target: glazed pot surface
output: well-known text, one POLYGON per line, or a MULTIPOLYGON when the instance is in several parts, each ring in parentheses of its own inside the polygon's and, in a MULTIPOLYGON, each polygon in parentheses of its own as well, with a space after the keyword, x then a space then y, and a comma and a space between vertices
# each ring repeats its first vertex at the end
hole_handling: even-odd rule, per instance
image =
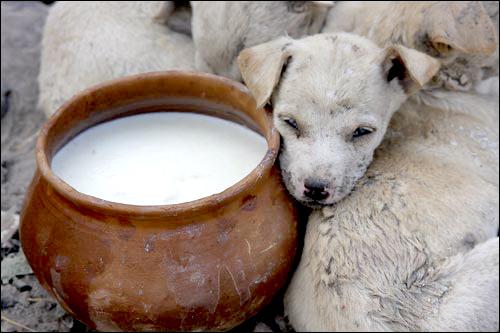
POLYGON ((231 329, 255 314, 274 297, 287 280, 297 248, 297 210, 282 184, 279 171, 274 164, 279 148, 279 135, 272 125, 271 117, 262 109, 256 109, 254 100, 243 85, 214 75, 191 72, 172 71, 143 74, 111 81, 86 90, 69 101, 50 119, 41 131, 37 145, 37 169, 26 195, 21 216, 21 240, 25 254, 37 277, 69 313, 92 328, 99 330, 157 331, 202 330, 218 331, 231 329), (252 128, 266 137, 269 148, 261 163, 245 178, 221 193, 190 202, 173 205, 139 206, 114 203, 80 193, 58 178, 50 169, 51 158, 66 143, 83 130, 101 122, 138 113, 159 111, 198 112, 234 121, 252 128))

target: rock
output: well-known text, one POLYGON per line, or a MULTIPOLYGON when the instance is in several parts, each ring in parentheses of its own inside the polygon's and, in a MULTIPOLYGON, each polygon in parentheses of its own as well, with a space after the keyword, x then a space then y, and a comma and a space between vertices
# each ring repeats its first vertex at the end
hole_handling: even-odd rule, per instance
POLYGON ((17 297, 14 296, 17 291, 16 287, 12 285, 5 285, 7 286, 2 286, 2 290, 1 305, 2 310, 10 307, 14 307, 17 302, 17 297))
POLYGON ((264 323, 260 322, 255 326, 254 331, 255 332, 273 332, 273 330, 268 326, 264 323))
POLYGON ((19 252, 11 254, 4 258, 1 262, 1 275, 2 283, 5 284, 9 282, 9 280, 17 276, 21 276, 30 274, 34 274, 22 250, 19 251, 19 252))
POLYGON ((2 248, 6 246, 6 244, 19 229, 19 215, 11 212, 3 211, 2 209, 1 214, 1 244, 2 248))

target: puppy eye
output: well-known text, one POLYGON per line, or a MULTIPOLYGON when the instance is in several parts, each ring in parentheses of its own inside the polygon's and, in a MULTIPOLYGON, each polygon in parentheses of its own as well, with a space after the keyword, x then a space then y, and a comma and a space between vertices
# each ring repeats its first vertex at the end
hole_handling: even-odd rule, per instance
POLYGON ((361 137, 362 136, 372 133, 374 130, 370 128, 364 127, 358 127, 352 134, 353 138, 361 137))
POLYGON ((298 126, 295 120, 291 118, 285 118, 283 119, 285 123, 294 129, 298 130, 298 126))

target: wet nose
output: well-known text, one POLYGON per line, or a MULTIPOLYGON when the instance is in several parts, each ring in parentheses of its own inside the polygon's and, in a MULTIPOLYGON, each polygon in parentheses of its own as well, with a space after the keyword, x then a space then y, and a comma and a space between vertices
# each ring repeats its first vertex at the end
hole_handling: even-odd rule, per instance
POLYGON ((329 193, 326 189, 327 185, 324 183, 317 181, 305 181, 304 186, 305 186, 304 195, 314 200, 318 201, 326 199, 329 195, 329 193))

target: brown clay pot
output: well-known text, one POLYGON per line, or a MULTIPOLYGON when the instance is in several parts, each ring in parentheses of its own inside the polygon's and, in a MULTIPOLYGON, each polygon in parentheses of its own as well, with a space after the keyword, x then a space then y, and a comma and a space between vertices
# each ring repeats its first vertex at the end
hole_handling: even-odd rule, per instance
POLYGON ((218 331, 231 329, 255 314, 274 297, 287 280, 297 248, 297 211, 281 182, 280 174, 274 164, 279 148, 279 136, 265 110, 256 108, 254 100, 243 85, 218 76, 193 72, 172 71, 142 74, 108 82, 82 92, 66 103, 46 123, 38 138, 36 154, 38 167, 26 195, 22 211, 20 233, 24 252, 38 279, 70 314, 87 325, 97 330, 154 331, 203 330, 218 331), (138 113, 157 111, 188 111, 204 113, 242 123, 262 133, 267 139, 269 148, 263 160, 247 177, 223 192, 188 203, 158 206, 139 206, 113 203, 80 193, 55 176, 50 167, 51 158, 62 146, 81 131, 103 121, 138 113))

